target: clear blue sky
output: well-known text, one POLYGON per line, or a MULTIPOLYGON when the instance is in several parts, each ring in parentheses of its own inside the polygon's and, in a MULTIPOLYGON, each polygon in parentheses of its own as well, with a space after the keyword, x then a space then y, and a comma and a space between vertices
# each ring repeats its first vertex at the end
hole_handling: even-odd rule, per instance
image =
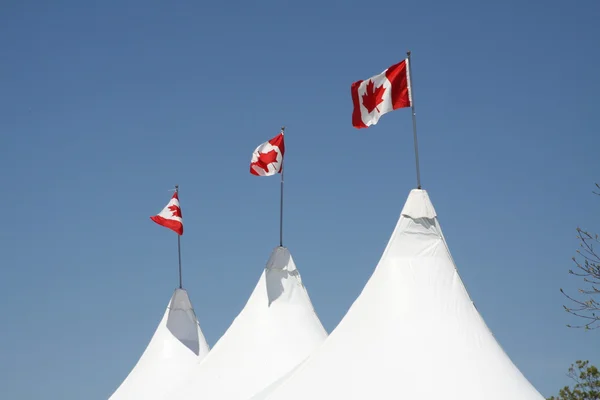
POLYGON ((578 225, 600 232, 600 199, 590 193, 599 179, 599 125, 600 3, 596 1, 411 2, 305 1, 300 2, 30 1, 6 0, 0 14, 0 209, 0 301, 4 309, 0 332, 0 394, 11 399, 105 400, 131 369, 148 342, 177 283, 176 235, 148 220, 167 203, 172 185, 178 182, 186 232, 181 240, 185 282, 210 345, 214 344, 242 308, 278 238, 278 178, 257 178, 248 173, 251 150, 287 125, 285 237, 323 324, 330 332, 359 293, 379 259, 415 179, 410 112, 406 108, 384 116, 376 127, 358 131, 351 126, 350 83, 375 75, 413 51, 413 69, 424 188, 429 191, 460 273, 474 302, 506 352, 543 395, 552 395, 569 380, 564 375, 571 362, 584 358, 600 365, 599 333, 568 329, 565 324, 576 321, 563 311, 560 286, 574 291, 580 281, 567 275, 577 243, 574 230, 578 225))

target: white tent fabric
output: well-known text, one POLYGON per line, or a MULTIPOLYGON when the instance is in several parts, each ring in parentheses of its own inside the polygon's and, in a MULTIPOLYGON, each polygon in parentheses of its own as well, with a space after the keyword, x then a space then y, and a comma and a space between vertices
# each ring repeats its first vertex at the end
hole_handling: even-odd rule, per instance
POLYGON ((287 378, 275 387, 268 388, 252 399, 285 400, 423 399, 468 400, 543 400, 543 398, 521 373, 498 344, 473 304, 459 276, 436 216, 435 210, 425 190, 412 190, 409 196, 390 240, 372 276, 345 316, 323 345, 287 378))
POLYGON ((182 400, 246 400, 290 371, 300 363, 326 339, 327 334, 314 310, 310 299, 289 251, 283 247, 277 247, 273 251, 263 272, 254 290, 245 306, 202 363, 192 371, 187 382, 164 398, 182 400))
POLYGON ((179 385, 186 376, 186 372, 204 358, 209 351, 209 347, 200 328, 198 321, 186 290, 182 289, 176 289, 172 297, 161 321, 147 347, 135 366, 109 400, 134 400, 161 397, 173 388, 179 385))

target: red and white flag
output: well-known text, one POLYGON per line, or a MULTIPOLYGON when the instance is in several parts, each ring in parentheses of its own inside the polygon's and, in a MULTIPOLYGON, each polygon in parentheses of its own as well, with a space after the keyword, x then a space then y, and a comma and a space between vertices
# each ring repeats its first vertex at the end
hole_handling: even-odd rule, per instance
POLYGON ((399 108, 410 107, 412 100, 410 81, 410 66, 407 58, 399 63, 392 66, 385 70, 381 73, 366 80, 361 80, 354 82, 351 86, 351 92, 354 106, 352 117, 352 123, 355 128, 366 128, 377 123, 380 117, 384 114, 399 108))
POLYGON ((277 136, 258 146, 253 152, 250 167, 250 173, 259 176, 269 176, 281 172, 282 168, 285 149, 284 140, 284 134, 282 130, 277 136))
POLYGON ((183 226, 182 215, 177 192, 174 192, 173 196, 165 208, 157 215, 150 217, 151 220, 158 224, 170 229, 174 231, 179 235, 183 235, 183 226))

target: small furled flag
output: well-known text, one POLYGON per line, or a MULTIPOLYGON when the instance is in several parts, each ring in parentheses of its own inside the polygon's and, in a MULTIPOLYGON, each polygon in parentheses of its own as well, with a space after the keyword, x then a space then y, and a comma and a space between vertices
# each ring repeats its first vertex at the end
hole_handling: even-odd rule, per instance
POLYGON ((250 167, 250 173, 259 176, 269 176, 281 172, 282 168, 285 149, 284 140, 284 134, 282 130, 277 136, 258 146, 253 152, 250 167))
POLYGON ((355 128, 366 128, 377 123, 380 117, 384 114, 399 108, 411 107, 412 98, 410 84, 410 68, 408 58, 392 66, 385 70, 381 73, 366 80, 361 80, 354 82, 351 86, 351 90, 353 105, 352 123, 355 128))
POLYGON ((151 220, 158 224, 170 229, 174 231, 179 235, 183 235, 183 226, 182 215, 177 192, 174 192, 173 196, 165 208, 157 215, 150 217, 151 220))

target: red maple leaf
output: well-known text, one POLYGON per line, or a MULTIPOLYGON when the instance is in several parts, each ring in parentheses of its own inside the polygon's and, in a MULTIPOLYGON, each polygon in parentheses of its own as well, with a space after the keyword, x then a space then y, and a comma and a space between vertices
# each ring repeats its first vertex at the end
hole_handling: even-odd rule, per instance
POLYGON ((182 215, 180 207, 174 204, 175 205, 168 206, 168 208, 171 212, 172 210, 172 216, 174 217, 178 217, 182 218, 182 215))
POLYGON ((269 152, 265 153, 259 153, 258 160, 252 163, 251 162, 251 166, 257 166, 262 169, 266 172, 268 172, 268 165, 272 163, 277 161, 277 155, 278 153, 274 150, 270 150, 269 152))
POLYGON ((383 95, 386 89, 382 85, 374 89, 374 84, 371 79, 367 84, 366 90, 362 97, 362 102, 364 106, 370 114, 375 108, 379 113, 378 105, 383 102, 383 95))

